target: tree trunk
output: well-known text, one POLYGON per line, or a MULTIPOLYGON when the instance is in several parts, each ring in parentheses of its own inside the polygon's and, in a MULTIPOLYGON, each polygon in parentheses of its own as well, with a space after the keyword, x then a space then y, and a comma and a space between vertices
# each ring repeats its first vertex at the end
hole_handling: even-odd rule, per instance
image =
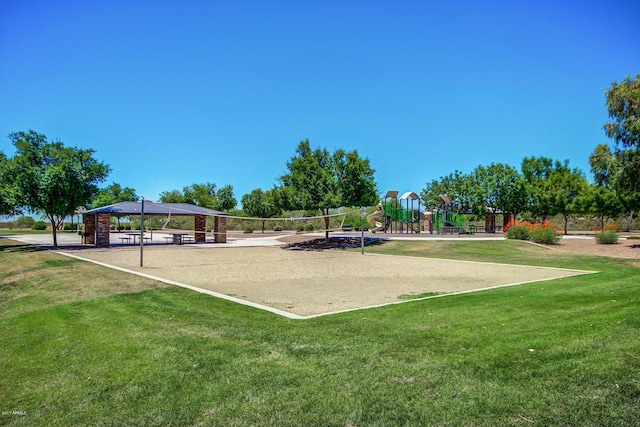
POLYGON ((265 230, 265 222, 267 221, 263 220, 262 221, 262 234, 264 234, 265 230))
POLYGON ((49 216, 50 221, 52 226, 53 246, 56 250, 57 248, 57 223, 54 216, 49 216))
POLYGON ((328 208, 326 209, 322 209, 323 215, 324 215, 325 225, 325 242, 328 243, 329 241, 329 227, 330 219, 328 215, 329 215, 329 210, 328 208))
POLYGON ((635 211, 631 210, 628 215, 627 218, 624 231, 627 232, 629 232, 633 218, 634 212, 635 211))
POLYGON ((564 215, 564 235, 568 235, 568 215, 564 215))

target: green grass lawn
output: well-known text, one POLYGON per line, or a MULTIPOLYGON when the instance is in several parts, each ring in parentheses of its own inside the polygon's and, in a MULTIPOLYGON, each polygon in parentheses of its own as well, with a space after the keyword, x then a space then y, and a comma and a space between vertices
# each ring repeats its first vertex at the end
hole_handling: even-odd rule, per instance
POLYGON ((486 426, 635 425, 640 417, 640 266, 637 261, 574 255, 517 242, 390 242, 366 249, 370 252, 550 266, 597 270, 601 273, 351 312, 301 321, 289 319, 180 288, 165 285, 0 239, 0 367, 0 425, 177 425, 247 426, 252 425, 306 426, 482 425, 486 426))

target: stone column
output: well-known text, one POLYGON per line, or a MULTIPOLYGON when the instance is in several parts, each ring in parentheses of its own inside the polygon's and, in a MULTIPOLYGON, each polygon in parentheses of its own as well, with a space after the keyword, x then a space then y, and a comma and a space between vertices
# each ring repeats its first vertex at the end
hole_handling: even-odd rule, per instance
POLYGON ((226 216, 214 216, 214 243, 226 243, 226 234, 227 230, 226 221, 226 216))
POLYGON ((491 213, 489 213, 485 215, 485 232, 488 233, 495 233, 495 214, 491 213))
POLYGON ((503 231, 507 229, 511 225, 509 224, 515 220, 515 217, 510 213, 504 213, 503 216, 503 231))
POLYGON ((111 215, 108 213, 97 213, 97 222, 96 245, 98 247, 110 247, 110 219, 111 215))
POLYGON ((194 222, 194 226, 195 242, 206 242, 206 216, 202 215, 195 215, 194 222))
POLYGON ((95 244, 96 220, 96 214, 83 214, 83 225, 82 244, 95 244))

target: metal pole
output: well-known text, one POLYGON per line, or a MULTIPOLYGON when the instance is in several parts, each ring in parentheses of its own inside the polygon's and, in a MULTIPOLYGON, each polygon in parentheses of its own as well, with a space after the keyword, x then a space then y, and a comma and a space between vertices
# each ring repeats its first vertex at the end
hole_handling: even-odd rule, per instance
POLYGON ((143 267, 143 255, 144 227, 144 206, 145 202, 144 197, 142 197, 141 206, 141 217, 140 228, 141 232, 140 237, 140 267, 143 267))
POLYGON ((365 206, 361 207, 361 254, 364 255, 364 220, 365 206))

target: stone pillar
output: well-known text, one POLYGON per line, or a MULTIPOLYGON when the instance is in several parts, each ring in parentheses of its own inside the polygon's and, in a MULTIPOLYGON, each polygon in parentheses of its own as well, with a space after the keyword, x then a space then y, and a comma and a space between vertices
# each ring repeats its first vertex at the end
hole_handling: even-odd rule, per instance
POLYGON ((489 213, 485 215, 485 232, 488 233, 495 233, 495 214, 491 213, 489 213))
POLYGON ((98 247, 110 247, 110 219, 111 215, 108 213, 97 213, 97 222, 96 245, 98 247))
POLYGON ((194 222, 194 226, 195 242, 206 242, 206 216, 202 215, 195 215, 194 222))
POLYGON ((83 214, 83 225, 82 244, 95 244, 96 220, 96 214, 83 214))
POLYGON ((508 228, 515 219, 515 217, 510 213, 504 213, 503 216, 503 231, 507 230, 508 228))
POLYGON ((226 243, 226 232, 227 234, 226 217, 224 216, 214 216, 214 243, 226 243))

